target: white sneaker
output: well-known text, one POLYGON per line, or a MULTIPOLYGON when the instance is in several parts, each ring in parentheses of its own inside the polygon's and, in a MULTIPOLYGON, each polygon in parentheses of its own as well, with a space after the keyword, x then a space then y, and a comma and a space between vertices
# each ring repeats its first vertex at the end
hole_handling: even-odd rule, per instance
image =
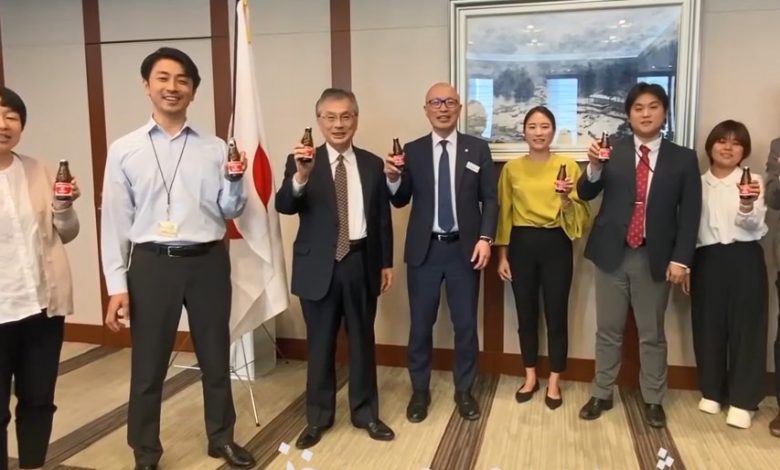
POLYGON ((726 421, 727 424, 734 427, 743 429, 747 429, 751 427, 752 421, 752 417, 754 416, 754 412, 730 406, 726 421))
POLYGON ((718 414, 721 410, 721 405, 716 401, 703 398, 702 397, 698 405, 699 410, 705 413, 712 414, 718 414))

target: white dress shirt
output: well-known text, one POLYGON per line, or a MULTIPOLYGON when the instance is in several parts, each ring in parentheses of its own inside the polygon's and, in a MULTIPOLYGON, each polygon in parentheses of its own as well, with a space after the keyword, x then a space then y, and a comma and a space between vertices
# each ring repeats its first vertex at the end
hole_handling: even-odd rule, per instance
MULTIPOLYGON (((455 171, 457 154, 457 130, 453 130, 451 134, 444 139, 436 133, 432 131, 433 159, 434 189, 434 213, 433 232, 440 233, 444 233, 439 224, 438 212, 439 204, 438 198, 439 190, 439 164, 443 151, 440 142, 446 139, 448 144, 446 144, 449 158, 450 176, 450 188, 454 221, 454 225, 450 232, 456 232, 459 230, 458 223, 455 183, 456 175, 455 171)), ((387 185, 392 194, 396 193, 401 183, 400 177, 396 182, 391 182, 387 179, 387 185)))
POLYGON ((48 306, 48 291, 42 269, 41 250, 37 221, 30 201, 27 181, 22 162, 15 156, 10 166, 0 172, 0 248, 0 264, 4 269, 0 270, 0 324, 17 321, 39 313, 48 306))
POLYGON ((102 198, 101 233, 102 262, 109 295, 127 292, 126 273, 128 268, 131 245, 147 242, 181 245, 210 242, 223 239, 226 228, 225 219, 231 219, 240 215, 246 203, 243 187, 243 179, 231 183, 224 175, 224 166, 227 160, 227 147, 224 141, 215 136, 199 132, 187 122, 176 135, 170 136, 151 118, 145 125, 113 142, 108 151, 102 198), (168 221, 166 183, 170 189, 170 222, 177 225, 177 236, 168 236, 160 234, 160 223, 168 221), (181 154, 181 163, 175 171, 181 154))
MULTIPOLYGON (((357 165, 356 156, 351 145, 342 155, 346 171, 347 180, 348 200, 349 238, 352 240, 358 240, 367 237, 367 227, 364 206, 362 183, 357 165)), ((336 169, 340 153, 328 144, 326 146, 332 175, 335 181, 336 169)), ((295 178, 292 178, 292 183, 293 195, 298 196, 301 194, 304 187, 308 182, 303 184, 298 183, 295 178)))
POLYGON ((748 213, 744 213, 739 210, 740 201, 738 185, 741 178, 742 169, 737 167, 727 176, 721 179, 714 176, 709 170, 702 175, 702 210, 697 243, 697 247, 718 244, 726 244, 759 240, 767 234, 769 228, 765 222, 766 208, 763 196, 763 184, 761 180, 757 179, 762 188, 761 194, 753 204, 753 210, 748 213))

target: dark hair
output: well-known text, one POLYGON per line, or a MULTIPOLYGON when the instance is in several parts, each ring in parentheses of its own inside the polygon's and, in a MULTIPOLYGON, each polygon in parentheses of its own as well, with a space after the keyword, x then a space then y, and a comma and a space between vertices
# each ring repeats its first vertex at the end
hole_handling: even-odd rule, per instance
POLYGON ((178 62, 184 68, 185 76, 191 79, 193 83, 193 89, 197 90, 201 80, 196 64, 187 54, 180 50, 168 47, 162 47, 147 56, 143 61, 140 68, 141 75, 144 80, 148 82, 150 77, 151 72, 155 64, 162 59, 168 59, 178 62))
POLYGON ((319 110, 320 106, 324 101, 332 99, 337 100, 345 99, 350 101, 356 115, 358 115, 358 105, 356 97, 354 93, 350 91, 338 88, 327 88, 322 93, 315 105, 315 112, 318 117, 319 115, 319 110))
POLYGON ((556 121, 554 115, 551 110, 544 106, 540 105, 529 109, 524 117, 523 124, 523 131, 524 131, 528 121, 533 114, 539 113, 545 116, 551 121, 553 132, 557 131, 556 130, 556 121))
POLYGON ((751 154, 751 140, 749 132, 745 125, 741 122, 729 119, 721 122, 714 126, 707 138, 705 144, 705 150, 710 162, 713 162, 711 151, 715 143, 719 140, 724 138, 733 137, 736 141, 740 143, 743 148, 743 155, 740 163, 751 154))
POLYGON ((23 129, 26 123, 27 115, 26 105, 20 96, 12 90, 3 86, 0 86, 0 105, 11 109, 11 110, 19 115, 22 129, 23 129))
POLYGON ((650 94, 656 97, 661 103, 665 111, 668 111, 669 107, 669 98, 664 88, 657 84, 651 84, 644 82, 640 82, 632 87, 627 94, 625 102, 625 112, 628 117, 630 115, 630 111, 637 99, 644 94, 650 94))

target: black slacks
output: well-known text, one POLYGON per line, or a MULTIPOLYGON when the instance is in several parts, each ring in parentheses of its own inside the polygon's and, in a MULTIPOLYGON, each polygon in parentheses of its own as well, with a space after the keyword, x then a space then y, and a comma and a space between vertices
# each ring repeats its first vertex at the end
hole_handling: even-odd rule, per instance
POLYGON ((513 227, 511 233, 508 254, 512 278, 512 285, 518 318, 518 330, 524 367, 531 368, 536 367, 538 356, 538 343, 539 293, 541 288, 547 325, 548 351, 551 372, 563 372, 566 368, 568 348, 568 304, 573 272, 572 243, 561 228, 518 227, 513 227))
POLYGON ((137 247, 133 251, 128 277, 132 347, 131 382, 128 415, 128 444, 133 448, 137 464, 156 464, 164 451, 159 438, 162 389, 183 306, 187 309, 190 332, 202 378, 206 432, 210 445, 217 446, 233 441, 233 428, 236 417, 232 397, 229 370, 229 320, 231 300, 230 263, 225 245, 217 242, 203 255, 188 257, 170 257, 137 247))
POLYGON ((695 255, 691 278, 692 330, 699 385, 704 398, 748 410, 755 410, 762 398, 763 385, 766 368, 766 359, 768 316, 768 284, 763 250, 758 242, 738 242, 727 245, 717 244, 698 248, 695 255))
POLYGON ((8 469, 7 428, 12 416, 9 409, 12 377, 14 384, 14 392, 18 400, 15 410, 17 442, 20 468, 35 468, 43 466, 52 429, 53 416, 56 409, 54 403, 55 387, 58 374, 58 367, 64 332, 64 317, 58 316, 50 318, 44 312, 18 321, 0 325, 0 469, 8 469))
POLYGON ((377 302, 377 298, 369 294, 364 249, 349 252, 340 262, 335 263, 330 287, 325 297, 319 300, 300 299, 307 330, 308 362, 307 371, 306 403, 308 424, 314 426, 330 426, 334 423, 336 390, 335 369, 335 356, 337 336, 343 317, 348 338, 349 362, 349 400, 352 423, 359 425, 365 425, 378 419, 378 397, 376 372, 374 324, 377 302))

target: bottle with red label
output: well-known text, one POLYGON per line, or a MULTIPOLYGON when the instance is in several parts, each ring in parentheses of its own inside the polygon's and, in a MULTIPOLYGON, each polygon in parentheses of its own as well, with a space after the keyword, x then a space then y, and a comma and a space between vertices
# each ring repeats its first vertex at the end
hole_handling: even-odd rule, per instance
POLYGON ((752 198, 753 196, 750 185, 752 179, 749 167, 744 167, 743 170, 739 185, 739 193, 740 199, 746 200, 752 198))
POLYGON ((312 127, 306 127, 304 131, 303 137, 302 137, 300 142, 306 149, 306 153, 309 159, 313 158, 314 150, 314 144, 312 134, 312 127))
POLYGON ((598 158, 600 162, 604 163, 610 160, 611 154, 611 146, 609 140, 609 134, 605 131, 604 131, 601 138, 599 142, 599 154, 598 158))
POLYGON ((400 143, 399 138, 393 138, 393 144, 392 149, 393 163, 398 169, 403 170, 405 163, 405 156, 402 147, 400 143))
POLYGON ((64 159, 59 161, 59 167, 56 176, 54 186, 54 199, 58 201, 72 201, 73 197, 73 187, 72 182, 73 178, 69 169, 69 161, 64 159))
POLYGON ((228 156, 227 160, 228 170, 227 179, 232 182, 239 181, 243 176, 244 170, 240 155, 234 138, 230 138, 228 145, 228 156))
POLYGON ((566 182, 567 174, 565 164, 561 164, 556 178, 555 185, 555 191, 558 193, 566 193, 566 182))

